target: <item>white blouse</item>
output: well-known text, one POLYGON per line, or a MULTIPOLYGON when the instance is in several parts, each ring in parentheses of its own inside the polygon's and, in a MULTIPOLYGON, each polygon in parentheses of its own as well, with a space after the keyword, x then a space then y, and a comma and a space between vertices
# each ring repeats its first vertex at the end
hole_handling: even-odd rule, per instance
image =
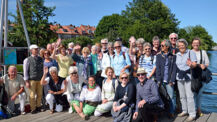
POLYGON ((86 100, 89 101, 93 102, 97 102, 101 101, 101 90, 99 86, 95 86, 97 87, 92 91, 89 91, 87 87, 88 86, 84 86, 82 89, 80 96, 80 101, 82 101, 82 102, 86 100))

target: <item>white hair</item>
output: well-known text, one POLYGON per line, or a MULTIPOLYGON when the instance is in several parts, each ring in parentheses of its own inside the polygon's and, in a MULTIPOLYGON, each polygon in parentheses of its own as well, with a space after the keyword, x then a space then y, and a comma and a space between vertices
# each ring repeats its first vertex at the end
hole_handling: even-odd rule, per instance
POLYGON ((143 45, 144 49, 147 45, 148 46, 151 48, 152 47, 150 43, 149 42, 145 42, 143 45))
POLYGON ((145 40, 143 38, 139 38, 136 40, 136 44, 144 44, 145 40))
POLYGON ((169 39, 172 35, 175 35, 178 40, 178 34, 174 33, 172 33, 169 35, 169 39))
POLYGON ((68 73, 69 75, 74 72, 78 72, 78 68, 75 66, 70 66, 69 69, 68 73))
POLYGON ((97 50, 99 48, 95 45, 94 44, 91 48, 93 51, 93 49, 97 50))
POLYGON ((107 44, 108 43, 108 39, 106 38, 102 39, 101 40, 101 44, 104 40, 107 44))
POLYGON ((68 48, 70 48, 72 46, 73 48, 74 44, 75 43, 71 42, 68 44, 68 48))
POLYGON ((176 43, 176 44, 178 48, 178 44, 179 42, 184 43, 184 44, 186 48, 188 46, 188 42, 184 39, 179 39, 176 43))
POLYGON ((56 72, 57 74, 57 68, 53 66, 49 68, 49 72, 51 75, 52 72, 56 72))
POLYGON ((13 69, 17 70, 16 66, 12 65, 10 65, 8 69, 9 72, 9 69, 13 69))

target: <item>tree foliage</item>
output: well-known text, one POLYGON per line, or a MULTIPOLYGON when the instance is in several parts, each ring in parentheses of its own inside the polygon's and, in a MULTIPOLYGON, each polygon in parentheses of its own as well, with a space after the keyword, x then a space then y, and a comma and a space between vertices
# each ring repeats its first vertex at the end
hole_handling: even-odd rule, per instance
POLYGON ((88 45, 89 44, 93 44, 93 42, 89 37, 85 36, 79 36, 81 37, 72 38, 63 40, 62 43, 62 44, 66 46, 69 44, 67 43, 74 42, 76 45, 76 43, 79 44, 83 47, 88 45))
POLYGON ((117 36, 122 37, 126 44, 127 41, 128 43, 128 38, 133 35, 137 38, 143 37, 145 40, 150 42, 153 36, 157 35, 161 38, 167 38, 170 33, 173 32, 178 32, 178 30, 177 26, 179 22, 166 6, 159 0, 132 0, 134 1, 128 3, 130 4, 126 6, 126 10, 123 10, 121 15, 116 14, 114 15, 103 17, 100 21, 96 29, 96 37, 100 36, 101 35, 105 36, 110 34, 110 33, 114 35, 113 37, 117 36))
MULTIPOLYGON (((40 46, 44 46, 49 42, 52 40, 56 40, 56 34, 51 30, 50 29, 50 25, 54 23, 49 22, 49 17, 50 17, 54 16, 53 12, 55 8, 56 7, 48 7, 44 6, 44 0, 23 0, 22 2, 22 6, 24 17, 26 23, 27 29, 31 43, 32 44, 36 44, 40 46)), ((17 15, 13 15, 14 19, 15 17, 14 27, 12 31, 9 35, 9 38, 12 43, 16 46, 27 46, 26 40, 22 23, 20 15, 20 14, 17 9, 17 15)))
POLYGON ((208 34, 208 33, 205 28, 200 25, 195 25, 197 26, 190 26, 183 28, 179 29, 179 38, 183 38, 187 40, 189 44, 189 47, 191 47, 192 40, 196 37, 199 37, 201 40, 201 49, 207 50, 211 50, 213 45, 215 45, 214 41, 212 40, 212 36, 208 34))

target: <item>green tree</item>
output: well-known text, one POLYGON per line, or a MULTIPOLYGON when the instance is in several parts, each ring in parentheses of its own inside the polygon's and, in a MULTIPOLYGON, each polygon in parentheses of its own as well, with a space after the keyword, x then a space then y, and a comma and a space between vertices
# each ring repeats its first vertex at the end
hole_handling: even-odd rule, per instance
POLYGON ((213 48, 211 47, 215 45, 215 42, 213 40, 211 35, 209 35, 206 29, 200 25, 195 25, 197 26, 190 26, 183 28, 182 27, 179 31, 179 38, 184 38, 188 41, 189 45, 190 48, 191 46, 192 41, 195 37, 199 37, 201 40, 201 49, 207 50, 211 50, 213 48))
MULTIPOLYGON (((49 22, 49 17, 50 17, 54 16, 53 12, 55 8, 56 7, 48 7, 44 6, 44 0, 23 0, 22 3, 23 12, 30 40, 31 40, 31 44, 36 44, 40 46, 44 46, 49 42, 52 40, 56 40, 56 34, 52 31, 50 29, 50 25, 54 23, 49 22)), ((20 16, 20 15, 17 11, 17 15, 13 15, 14 19, 15 17, 14 27, 12 31, 9 35, 9 40, 12 41, 15 46, 27 46, 26 40, 22 24, 20 16)))

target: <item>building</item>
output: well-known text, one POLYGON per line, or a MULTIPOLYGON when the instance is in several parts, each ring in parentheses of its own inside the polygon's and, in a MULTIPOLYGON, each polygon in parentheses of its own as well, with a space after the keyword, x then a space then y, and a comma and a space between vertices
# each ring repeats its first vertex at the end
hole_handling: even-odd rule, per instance
POLYGON ((83 36, 87 36, 91 38, 95 37, 94 36, 94 33, 96 29, 94 26, 86 25, 80 25, 80 27, 78 26, 70 25, 62 26, 59 24, 55 24, 57 25, 52 25, 51 24, 50 29, 56 32, 54 33, 57 33, 58 37, 62 39, 66 39, 76 37, 83 36))

